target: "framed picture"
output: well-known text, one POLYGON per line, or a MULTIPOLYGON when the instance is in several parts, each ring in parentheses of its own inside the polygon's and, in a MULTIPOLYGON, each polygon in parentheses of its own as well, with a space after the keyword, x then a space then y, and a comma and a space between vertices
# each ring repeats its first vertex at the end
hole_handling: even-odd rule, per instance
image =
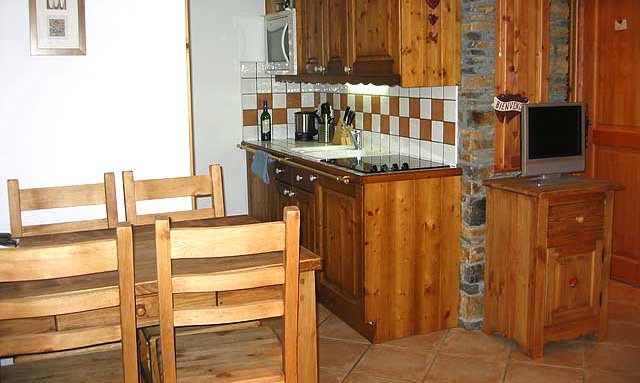
POLYGON ((85 25, 85 0, 29 0, 31 47, 31 55, 85 55, 86 48, 85 25))

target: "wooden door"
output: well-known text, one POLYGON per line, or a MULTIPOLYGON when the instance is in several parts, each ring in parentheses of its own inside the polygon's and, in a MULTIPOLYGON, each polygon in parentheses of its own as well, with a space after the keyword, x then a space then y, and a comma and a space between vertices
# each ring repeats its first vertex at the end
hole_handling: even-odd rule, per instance
POLYGON ((545 325, 548 326, 593 317, 598 315, 601 302, 601 286, 600 282, 602 266, 605 259, 605 252, 602 240, 598 240, 594 243, 588 244, 574 244, 570 246, 547 249, 546 298, 546 314, 545 325))
POLYGON ((316 252, 316 225, 315 202, 314 195, 299 188, 293 187, 291 190, 295 204, 300 209, 300 244, 310 250, 316 252))
POLYGON ((298 72, 308 74, 321 74, 323 71, 323 22, 324 4, 326 0, 297 0, 296 5, 298 28, 298 43, 299 67, 298 72))
POLYGON ((400 5, 399 0, 350 0, 350 37, 351 73, 355 75, 398 75, 400 70, 400 5))
POLYGON ((588 173, 591 177, 611 180, 624 185, 625 189, 616 193, 614 211, 611 274, 613 278, 640 285, 640 206, 640 128, 640 37, 640 0, 597 0, 580 3, 579 15, 583 28, 578 31, 580 36, 578 54, 576 98, 588 102, 591 125, 589 134, 588 173), (626 29, 623 24, 617 21, 626 22, 626 29))
POLYGON ((348 74, 348 70, 344 69, 350 65, 348 61, 348 13, 347 0, 326 0, 326 5, 324 14, 325 54, 326 72, 329 74, 341 75, 348 74))

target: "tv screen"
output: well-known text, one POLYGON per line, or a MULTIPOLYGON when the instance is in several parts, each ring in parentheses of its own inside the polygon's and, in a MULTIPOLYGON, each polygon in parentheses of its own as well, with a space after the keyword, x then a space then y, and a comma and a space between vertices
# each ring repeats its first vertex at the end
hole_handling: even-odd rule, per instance
POLYGON ((529 132, 528 149, 529 159, 542 159, 546 158, 578 156, 582 154, 582 109, 581 105, 572 105, 570 106, 558 106, 530 107, 528 111, 528 126, 529 132))

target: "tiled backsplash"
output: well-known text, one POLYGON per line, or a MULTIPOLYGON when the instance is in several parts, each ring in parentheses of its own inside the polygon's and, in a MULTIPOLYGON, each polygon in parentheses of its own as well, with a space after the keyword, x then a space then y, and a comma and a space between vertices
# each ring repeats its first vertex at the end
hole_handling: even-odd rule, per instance
POLYGON ((276 81, 274 77, 264 72, 263 63, 247 62, 241 64, 241 83, 243 123, 244 127, 243 136, 245 140, 257 140, 259 131, 258 122, 263 100, 267 100, 272 118, 273 130, 272 139, 294 138, 294 113, 303 110, 317 110, 320 103, 327 101, 334 107, 334 113, 341 115, 348 105, 356 113, 355 126, 363 131, 363 147, 369 149, 378 149, 446 163, 452 165, 457 165, 457 98, 458 88, 454 86, 422 88, 408 88, 368 85, 285 83, 276 81))

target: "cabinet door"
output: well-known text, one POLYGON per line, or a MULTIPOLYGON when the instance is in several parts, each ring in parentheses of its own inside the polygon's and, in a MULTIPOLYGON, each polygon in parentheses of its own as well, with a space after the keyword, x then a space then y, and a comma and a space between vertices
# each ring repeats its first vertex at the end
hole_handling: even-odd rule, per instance
POLYGON ((276 220, 277 216, 275 206, 277 199, 277 193, 275 185, 274 163, 268 166, 270 184, 265 184, 260 177, 253 174, 251 170, 251 166, 253 161, 253 154, 247 153, 246 159, 247 163, 247 177, 248 199, 248 206, 249 214, 259 220, 265 222, 276 220))
POLYGON ((325 40, 325 55, 326 71, 328 74, 341 75, 349 74, 344 68, 350 65, 348 57, 348 8, 347 4, 349 0, 326 0, 324 28, 325 40))
POLYGON ((299 25, 298 32, 298 55, 300 56, 299 65, 299 73, 312 74, 322 74, 323 42, 323 18, 324 4, 326 0, 298 0, 296 4, 297 17, 297 21, 299 25))
POLYGON ((275 212, 276 216, 274 220, 283 220, 283 209, 287 206, 295 206, 295 202, 292 196, 291 186, 280 181, 276 179, 275 183, 275 187, 276 191, 275 200, 273 204, 276 208, 275 212))
POLYGON ((349 0, 351 5, 350 16, 351 23, 350 40, 350 50, 352 58, 352 75, 396 75, 400 73, 400 7, 399 0, 349 0))
POLYGON ((316 251, 316 225, 315 202, 314 195, 310 193, 293 186, 292 191, 294 200, 300 211, 300 244, 311 251, 316 251))
POLYGON ((602 263, 606 260, 602 241, 598 239, 595 243, 579 244, 547 249, 547 279, 546 326, 592 317, 598 315, 601 303, 601 275, 602 263))

